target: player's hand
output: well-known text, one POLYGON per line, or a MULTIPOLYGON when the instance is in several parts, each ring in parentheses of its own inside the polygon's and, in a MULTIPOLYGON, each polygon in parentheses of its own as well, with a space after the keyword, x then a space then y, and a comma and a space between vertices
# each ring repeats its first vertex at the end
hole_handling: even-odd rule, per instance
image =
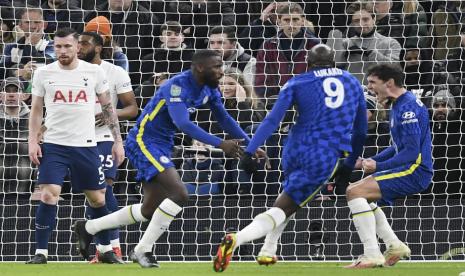
POLYGON ((265 159, 265 165, 267 169, 271 169, 271 166, 268 155, 267 154, 265 151, 259 148, 255 153, 256 162, 258 163, 260 160, 261 159, 265 159))
POLYGON ((117 166, 121 165, 121 163, 123 163, 125 157, 125 153, 122 141, 116 142, 116 140, 112 147, 112 155, 113 161, 114 159, 117 164, 117 166))
POLYGON ((360 157, 359 157, 356 162, 354 168, 355 169, 362 169, 362 163, 364 159, 360 157))
POLYGON ((233 139, 229 140, 223 140, 221 144, 219 146, 228 157, 231 157, 237 159, 241 158, 244 153, 244 152, 240 145, 239 144, 244 140, 240 139, 233 139))
POLYGON ((335 194, 338 195, 344 195, 349 184, 352 173, 352 169, 345 165, 341 162, 338 166, 332 177, 331 176, 330 181, 334 181, 334 186, 335 194))
POLYGON ((364 159, 362 162, 362 167, 365 173, 372 173, 376 171, 376 161, 370 158, 368 159, 364 159))
POLYGON ((246 152, 241 159, 239 163, 239 168, 243 170, 249 174, 251 174, 255 173, 258 169, 258 164, 259 166, 258 160, 254 160, 251 154, 246 152))
POLYGON ((95 124, 97 127, 101 127, 105 125, 106 124, 104 120, 103 114, 101 112, 96 114, 95 115, 95 124))
POLYGON ((29 145, 28 149, 29 153, 29 157, 31 162, 36 165, 40 165, 40 161, 39 158, 42 158, 42 153, 41 148, 39 144, 34 142, 30 142, 29 145))

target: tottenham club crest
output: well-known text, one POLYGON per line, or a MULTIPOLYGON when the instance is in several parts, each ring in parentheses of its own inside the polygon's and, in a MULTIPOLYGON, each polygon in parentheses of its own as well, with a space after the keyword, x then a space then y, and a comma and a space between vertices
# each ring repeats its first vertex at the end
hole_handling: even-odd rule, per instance
POLYGON ((173 84, 171 87, 170 93, 172 97, 179 97, 181 94, 181 87, 173 84))
POLYGON ((160 159, 161 162, 165 164, 167 164, 171 161, 170 160, 169 158, 165 156, 161 156, 160 159))

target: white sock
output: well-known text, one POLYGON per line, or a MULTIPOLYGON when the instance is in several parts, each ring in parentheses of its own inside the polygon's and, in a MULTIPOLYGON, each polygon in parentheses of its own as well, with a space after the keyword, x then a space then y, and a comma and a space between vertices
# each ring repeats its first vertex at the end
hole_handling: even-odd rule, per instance
POLYGON ((179 205, 167 198, 163 201, 155 211, 149 224, 143 236, 134 250, 137 252, 152 252, 153 245, 164 232, 168 229, 171 222, 182 209, 179 205))
POLYGON ((103 230, 113 229, 128 225, 133 224, 137 222, 144 222, 148 220, 142 216, 141 212, 141 208, 142 204, 135 204, 133 205, 127 206, 117 211, 100 218, 95 219, 87 221, 85 227, 87 232, 93 235, 103 230))
POLYGON ((348 201, 348 205, 352 213, 353 221, 359 235, 359 237, 362 242, 364 246, 364 254, 367 256, 376 256, 381 254, 378 243, 376 235, 376 220, 371 208, 366 199, 362 198, 357 198, 352 200, 348 201))
POLYGON ((48 249, 36 249, 35 251, 35 255, 40 254, 44 255, 47 259, 48 255, 48 249))
POLYGON ((282 233, 291 219, 295 218, 295 214, 293 214, 293 215, 286 219, 286 220, 273 230, 267 234, 263 245, 260 251, 260 254, 264 253, 264 254, 272 256, 276 254, 277 249, 278 241, 282 234, 282 233))
POLYGON ((283 210, 277 207, 273 207, 265 212, 260 214, 256 216, 252 222, 247 226, 236 234, 236 247, 237 247, 244 243, 252 241, 256 239, 260 238, 269 233, 280 225, 286 220, 286 216, 283 210))
POLYGON ((120 240, 118 239, 113 239, 115 240, 110 240, 110 245, 111 243, 112 248, 118 248, 122 247, 120 245, 120 240))
POLYGON ((398 238, 395 234, 388 222, 385 213, 374 203, 370 203, 370 206, 373 211, 375 217, 376 223, 376 232, 379 237, 385 242, 387 246, 394 244, 400 243, 400 240, 398 238))

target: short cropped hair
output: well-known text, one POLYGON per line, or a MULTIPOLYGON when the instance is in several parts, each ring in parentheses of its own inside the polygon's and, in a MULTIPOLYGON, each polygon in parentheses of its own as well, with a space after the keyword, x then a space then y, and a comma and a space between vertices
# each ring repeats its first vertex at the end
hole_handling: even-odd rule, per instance
POLYGON ((103 39, 101 35, 95 32, 84 32, 79 35, 82 35, 91 36, 93 41, 96 46, 100 46, 103 47, 104 43, 103 39))
POLYGON ((41 18, 43 18, 43 12, 41 8, 40 7, 28 6, 23 8, 22 8, 16 13, 16 17, 20 22, 22 19, 23 15, 29 12, 35 12, 39 14, 40 14, 41 18))
POLYGON ((181 33, 182 29, 182 25, 179 22, 175 21, 168 21, 164 24, 163 24, 160 30, 161 33, 166 30, 167 31, 171 31, 177 34, 181 33))
POLYGON ((277 8, 276 12, 278 16, 278 18, 281 18, 283 15, 298 14, 302 16, 304 16, 304 12, 301 6, 297 3, 286 3, 288 4, 281 5, 277 8))
MULTIPOLYGON (((370 14, 373 19, 375 16, 375 15, 372 8, 370 8, 369 3, 365 2, 361 2, 357 1, 359 2, 355 2, 349 5, 346 11, 347 15, 351 18, 355 13, 360 11, 363 10, 370 14)), ((350 20, 351 22, 351 19, 350 20)))
POLYGON ((236 34, 236 28, 233 26, 224 26, 226 27, 221 26, 217 26, 211 29, 209 36, 216 34, 226 34, 227 39, 231 42, 235 42, 237 41, 236 34))
POLYGON ((393 79, 396 86, 399 87, 403 87, 404 85, 405 74, 400 66, 395 64, 381 63, 383 64, 377 64, 369 68, 367 72, 367 76, 375 76, 382 80, 382 81, 386 82, 391 79, 393 79))
POLYGON ((202 64, 208 59, 216 56, 222 58, 221 54, 218 52, 214 50, 208 49, 200 49, 202 50, 197 50, 194 54, 192 58, 192 65, 202 64))
POLYGON ((58 29, 55 33, 55 37, 63 38, 68 36, 71 35, 78 41, 79 35, 74 29, 66 27, 67 28, 62 28, 58 29))

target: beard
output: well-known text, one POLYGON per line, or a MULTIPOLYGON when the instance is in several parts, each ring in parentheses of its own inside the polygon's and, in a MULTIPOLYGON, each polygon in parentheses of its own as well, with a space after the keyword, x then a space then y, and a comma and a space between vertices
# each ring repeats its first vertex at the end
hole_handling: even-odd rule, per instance
POLYGON ((65 59, 58 58, 60 59, 58 59, 61 65, 67 66, 71 64, 74 60, 76 58, 69 56, 65 59))
POLYGON ((93 59, 94 59, 96 54, 95 49, 93 49, 93 50, 87 53, 88 54, 82 54, 84 55, 80 56, 80 59, 85 61, 91 63, 93 59))
POLYGON ((205 78, 205 84, 211 88, 217 88, 219 85, 219 79, 217 79, 213 77, 211 76, 213 75, 207 74, 207 76, 205 78))

